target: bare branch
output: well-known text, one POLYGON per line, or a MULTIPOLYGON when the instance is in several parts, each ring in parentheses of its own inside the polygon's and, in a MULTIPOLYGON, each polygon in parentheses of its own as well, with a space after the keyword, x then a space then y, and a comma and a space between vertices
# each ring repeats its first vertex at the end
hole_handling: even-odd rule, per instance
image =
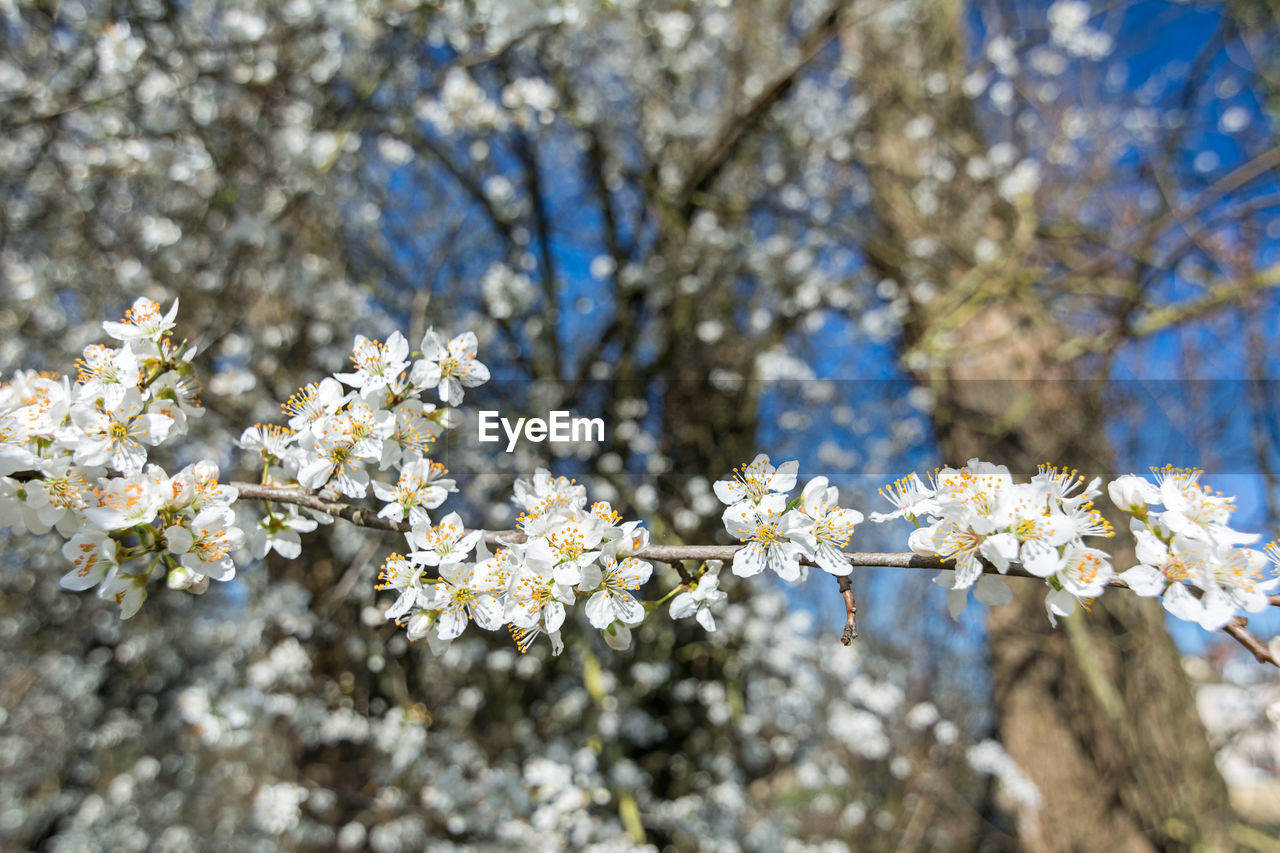
POLYGON ((1244 617, 1237 617, 1223 628, 1223 632, 1234 638, 1260 662, 1280 666, 1280 662, 1272 654, 1268 647, 1247 629, 1248 620, 1244 617))
POLYGON ((686 218, 695 205, 693 199, 711 186, 752 130, 793 87, 803 71, 839 31, 842 4, 838 3, 823 16, 801 42, 799 60, 764 89, 741 115, 733 115, 704 146, 678 194, 678 199, 686 218))
POLYGON ((1123 243, 1114 249, 1096 256, 1086 263, 1059 276, 1047 283, 1051 287, 1057 287, 1074 278, 1094 276, 1104 271, 1117 259, 1117 255, 1130 253, 1153 241, 1152 237, 1193 218, 1212 204, 1257 178, 1267 174, 1280 165, 1280 145, 1266 151, 1227 174, 1186 204, 1170 211, 1158 219, 1137 238, 1123 243))
POLYGON ((1233 304, 1238 304, 1249 295, 1280 287, 1280 262, 1264 270, 1243 278, 1219 283, 1211 287, 1205 296, 1178 304, 1156 308, 1143 315, 1121 334, 1116 330, 1109 330, 1094 336, 1072 338, 1059 347, 1055 356, 1064 361, 1088 352, 1102 352, 1110 349, 1122 339, 1147 336, 1188 321, 1203 317, 1233 304))
POLYGON ((856 619, 857 609, 851 582, 848 576, 838 576, 837 578, 846 609, 846 622, 841 640, 842 644, 848 646, 858 636, 856 619))

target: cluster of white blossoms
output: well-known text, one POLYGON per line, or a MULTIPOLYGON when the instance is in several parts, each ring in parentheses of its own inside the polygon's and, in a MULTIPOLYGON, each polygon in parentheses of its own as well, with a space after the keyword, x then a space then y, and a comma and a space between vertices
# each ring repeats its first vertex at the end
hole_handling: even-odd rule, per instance
POLYGON ((631 628, 644 620, 649 610, 634 594, 652 575, 652 565, 633 556, 649 545, 649 534, 639 521, 623 521, 606 501, 588 505, 585 487, 539 468, 531 479, 516 481, 513 500, 522 511, 518 521, 519 541, 503 542, 496 552, 490 554, 480 530, 466 531, 455 512, 443 518, 438 524, 414 523, 406 535, 408 555, 392 554, 383 565, 381 589, 394 589, 399 595, 385 615, 405 625, 410 639, 424 639, 438 652, 463 633, 469 621, 490 632, 507 625, 522 653, 539 634, 547 634, 556 655, 564 648, 560 633, 570 607, 583 597, 586 617, 613 648, 628 648, 631 628))
POLYGON ((1219 630, 1234 619, 1238 610, 1257 614, 1269 606, 1268 593, 1280 583, 1280 545, 1272 543, 1265 552, 1245 547, 1259 540, 1258 535, 1234 531, 1228 523, 1235 508, 1234 499, 1200 484, 1201 469, 1167 467, 1153 470, 1155 482, 1130 473, 1109 484, 1109 495, 1118 508, 1132 516, 1130 526, 1136 541, 1136 554, 1139 564, 1119 575, 1137 595, 1147 597, 1160 596, 1166 610, 1180 619, 1196 622, 1207 630, 1219 630), (1269 562, 1272 568, 1271 577, 1265 577, 1269 562))
MULTIPOLYGON (((187 345, 170 342, 176 309, 139 298, 122 321, 102 324, 119 345, 87 347, 75 378, 21 371, 0 387, 0 528, 18 526, 35 535, 58 530, 70 567, 60 584, 115 600, 126 619, 142 605, 150 579, 163 574, 169 587, 197 592, 235 576, 234 554, 242 549, 260 559, 272 550, 288 560, 301 556, 301 534, 333 521, 327 501, 374 498, 387 525, 404 532, 408 551, 385 559, 379 588, 398 593, 385 615, 439 652, 473 623, 489 632, 508 626, 521 652, 543 633, 558 654, 569 609, 581 599, 586 618, 614 649, 629 648, 632 629, 665 602, 673 619, 693 617, 709 632, 717 628, 712 610, 728 597, 719 587, 720 560, 708 560, 664 596, 647 600, 637 594, 654 572, 643 556, 650 536, 639 520, 623 521, 607 502, 588 503, 585 486, 542 469, 513 486, 519 529, 502 535, 467 529, 456 512, 432 519, 457 484, 427 452, 443 430, 459 425, 464 391, 490 379, 471 331, 448 340, 429 330, 414 353, 398 331, 384 342, 355 336, 351 372, 339 372, 302 388, 283 405, 289 426, 255 425, 241 433, 239 446, 256 455, 263 491, 241 485, 266 511, 240 528, 233 507, 241 492, 218 482, 218 466, 203 460, 170 475, 148 459, 148 449, 186 434, 189 419, 203 415, 187 345)), ((1047 583, 1046 610, 1052 623, 1099 596, 1116 576, 1109 555, 1085 542, 1114 532, 1093 504, 1101 481, 1045 464, 1029 482, 1015 483, 1008 468, 972 458, 964 468, 937 468, 926 481, 913 474, 880 490, 894 510, 870 515, 876 523, 903 517, 917 525, 907 541, 912 552, 953 562, 934 581, 947 590, 951 614, 958 617, 972 589, 979 601, 999 606, 1012 598, 1002 577, 1014 565, 1047 583)), ((1238 611, 1262 612, 1280 578, 1265 571, 1269 561, 1280 571, 1280 544, 1251 550, 1258 537, 1228 527, 1234 500, 1199 485, 1200 470, 1165 467, 1151 481, 1129 474, 1108 485, 1112 501, 1131 517, 1139 564, 1118 577, 1139 596, 1161 596, 1168 612, 1214 631, 1229 624, 1238 611)), ((803 579, 806 564, 843 578, 853 567, 844 550, 864 515, 839 506, 838 490, 823 476, 812 477, 796 497, 798 462, 775 466, 762 454, 714 485, 726 530, 744 544, 733 553, 732 573, 747 578, 769 570, 787 582, 803 579)))
MULTIPOLYGON (((333 375, 303 388, 284 405, 289 427, 255 425, 241 434, 240 447, 260 454, 264 485, 315 493, 324 499, 365 498, 370 490, 382 505, 378 517, 407 524, 407 554, 393 553, 383 562, 380 587, 398 594, 385 615, 405 627, 410 640, 424 639, 438 653, 462 634, 470 622, 489 632, 508 626, 521 652, 540 634, 547 634, 557 655, 564 647, 559 633, 571 606, 582 597, 586 617, 615 649, 630 645, 630 630, 647 616, 646 606, 633 594, 652 574, 652 565, 633 556, 648 545, 650 537, 639 521, 623 522, 607 502, 588 505, 585 487, 540 468, 531 479, 516 481, 514 501, 521 510, 518 533, 491 553, 480 530, 468 530, 456 511, 433 521, 432 514, 457 488, 444 467, 426 456, 431 444, 443 430, 461 423, 452 408, 462 403, 464 389, 487 382, 490 372, 476 357, 476 336, 469 331, 447 341, 428 331, 421 344, 421 357, 410 365, 408 342, 397 332, 384 343, 357 335, 352 356, 356 371, 333 375), (422 399, 428 391, 437 393, 441 405, 422 399)), ((300 554, 300 533, 315 528, 317 521, 283 500, 283 509, 269 509, 250 536, 259 557, 271 549, 290 559, 300 554)), ((696 587, 682 587, 700 598, 681 604, 672 615, 695 615, 702 624, 715 626, 706 608, 720 598, 713 572, 696 587)), ((332 519, 314 512, 320 522, 332 519)))
POLYGON ((894 508, 892 512, 871 514, 878 523, 903 516, 917 525, 908 542, 913 553, 955 561, 955 569, 941 572, 934 581, 948 591, 949 608, 954 618, 964 609, 971 587, 980 602, 999 606, 1011 600, 1010 590, 1000 577, 984 573, 984 561, 1004 575, 1015 562, 1047 583, 1046 607, 1050 620, 1073 613, 1077 601, 1087 603, 1102 593, 1114 574, 1108 554, 1085 543, 1085 538, 1113 536, 1112 527, 1093 506, 1092 499, 1100 494, 1100 477, 1087 483, 1078 473, 1044 465, 1028 483, 1015 483, 1007 467, 971 458, 965 467, 936 469, 927 484, 914 474, 880 490, 894 508))
MULTIPOLYGON (((420 357, 411 363, 408 341, 397 331, 385 343, 356 335, 351 357, 355 370, 335 374, 301 388, 282 407, 289 419, 287 427, 258 424, 243 431, 239 443, 242 449, 259 454, 263 485, 305 489, 328 499, 366 497, 370 489, 383 505, 377 516, 422 527, 430 525, 430 515, 456 488, 445 467, 427 457, 431 445, 444 430, 460 423, 452 407, 462 402, 464 389, 481 385, 489 379, 489 371, 476 357, 478 340, 470 331, 446 341, 429 330, 420 342, 420 357), (370 468, 388 480, 371 478, 370 468), (440 405, 424 396, 436 395, 440 405)), ((287 503, 280 510, 267 503, 267 513, 250 531, 251 551, 260 558, 272 550, 287 558, 297 558, 301 549, 299 534, 332 519, 319 513, 312 519, 287 503)))
POLYGON ((766 454, 760 454, 750 463, 734 471, 731 478, 714 483, 714 493, 727 507, 721 516, 727 531, 746 545, 734 554, 732 572, 741 577, 754 576, 768 568, 786 581, 799 581, 805 573, 800 558, 805 557, 832 575, 847 576, 852 567, 841 551, 848 543, 856 526, 864 519, 862 513, 838 506, 838 490, 822 476, 812 478, 795 499, 789 497, 797 482, 798 463, 792 460, 774 468, 766 454))
POLYGON ((69 377, 20 370, 0 387, 0 528, 17 526, 37 535, 54 530, 68 540, 62 549, 71 566, 60 584, 71 591, 97 587, 99 596, 117 602, 125 619, 133 615, 146 597, 150 579, 163 573, 170 587, 203 593, 210 578, 226 582, 236 574, 230 554, 245 541, 231 508, 237 491, 218 483, 218 468, 213 462, 198 462, 170 476, 159 466, 148 462, 148 449, 187 434, 188 420, 203 415, 190 362, 194 349, 169 341, 178 305, 176 300, 166 313, 152 300, 139 298, 121 321, 102 324, 119 346, 92 345, 84 350, 74 384, 69 377))

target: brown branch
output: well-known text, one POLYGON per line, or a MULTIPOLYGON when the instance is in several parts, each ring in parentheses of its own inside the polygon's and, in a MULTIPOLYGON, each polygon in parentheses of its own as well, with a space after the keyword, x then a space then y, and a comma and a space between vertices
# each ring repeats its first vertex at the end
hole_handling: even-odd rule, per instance
POLYGON ((1095 276, 1104 271, 1119 255, 1128 253, 1148 242, 1151 235, 1157 235, 1192 218, 1210 205, 1255 179, 1280 166, 1280 145, 1266 151, 1232 171, 1207 188, 1194 199, 1156 219, 1141 236, 1101 254, 1075 269, 1069 270, 1049 281, 1046 286, 1059 287, 1072 278, 1095 276))
POLYGON ((1134 324, 1133 333, 1138 336, 1145 336, 1185 321, 1207 315, 1248 295, 1280 286, 1280 263, 1239 280, 1220 283, 1211 287, 1206 295, 1201 298, 1152 310, 1134 324))
MULTIPOLYGON (((1086 353, 1110 351, 1123 341, 1152 335, 1176 325, 1203 317, 1234 304, 1242 304, 1246 297, 1280 287, 1280 263, 1240 279, 1214 283, 1203 296, 1181 303, 1149 309, 1133 322, 1124 322, 1120 327, 1106 330, 1094 335, 1084 335, 1070 339, 1057 347, 1054 354, 1060 360, 1069 360, 1086 353)), ((1138 306, 1126 310, 1130 315, 1138 310, 1138 306)))
POLYGON ((1247 628, 1248 621, 1246 617, 1236 617, 1221 630, 1234 638, 1245 648, 1261 663, 1269 663, 1276 666, 1280 666, 1280 662, 1272 654, 1269 648, 1265 645, 1253 634, 1247 628))
POLYGON ((744 113, 732 116, 703 147, 695 164, 677 195, 683 214, 688 218, 694 206, 693 198, 709 188, 753 129, 794 86, 803 71, 839 31, 843 3, 836 3, 801 41, 798 62, 766 87, 748 107, 744 113))
POLYGON ((836 576, 846 608, 846 622, 841 641, 843 645, 848 646, 858 636, 856 619, 857 609, 850 579, 846 576, 836 576))
MULTIPOLYGON (((370 511, 347 504, 322 498, 303 489, 234 482, 229 485, 237 489, 240 499, 291 504, 314 510, 364 527, 392 532, 405 533, 410 530, 410 524, 378 517, 370 511)), ((651 545, 635 553, 636 557, 672 565, 687 584, 691 577, 680 561, 688 560, 697 561, 718 560, 731 563, 736 553, 744 546, 740 545, 651 545)), ((846 552, 842 554, 852 567, 882 567, 933 570, 954 570, 954 563, 939 557, 902 552, 846 552)), ((1246 628, 1247 619, 1239 617, 1222 629, 1252 653, 1259 661, 1280 666, 1263 643, 1246 628)), ((838 580, 846 610, 846 623, 841 642, 847 646, 857 637, 856 604, 848 576, 838 576, 838 580)), ((525 536, 517 530, 485 531, 483 538, 487 546, 496 548, 524 542, 525 536)), ((984 560, 983 573, 1044 580, 1018 565, 1011 565, 1004 574, 984 560)), ((1129 589, 1129 584, 1114 576, 1107 585, 1112 588, 1129 589)), ((1271 606, 1280 606, 1280 595, 1268 595, 1271 606)), ((801 562, 811 567, 817 564, 803 557, 801 562)))
MULTIPOLYGON (((344 519, 360 526, 392 532, 405 533, 410 531, 409 523, 381 518, 369 510, 323 498, 301 488, 279 487, 240 482, 228 484, 239 491, 239 499, 292 504, 344 519)), ((730 563, 743 544, 728 545, 651 545, 633 555, 640 558, 675 565, 683 560, 697 561, 718 560, 730 563)), ((926 556, 908 552, 842 552, 852 567, 880 567, 927 570, 952 570, 956 567, 952 561, 935 556, 926 556)), ((484 531, 484 540, 491 548, 522 543, 526 537, 517 530, 484 531)), ((1044 580, 1016 564, 1003 573, 984 560, 984 573, 1044 580)), ((1128 583, 1118 578, 1113 578, 1108 585, 1114 588, 1129 589, 1128 583)), ((1273 595, 1268 598, 1273 605, 1280 606, 1280 595, 1273 595)), ((811 567, 818 564, 803 557, 800 562, 811 567)))
POLYGON ((233 481, 229 485, 237 490, 239 499, 291 504, 343 519, 359 526, 392 532, 407 533, 411 529, 409 524, 379 517, 369 510, 340 502, 328 500, 300 488, 279 487, 233 481))

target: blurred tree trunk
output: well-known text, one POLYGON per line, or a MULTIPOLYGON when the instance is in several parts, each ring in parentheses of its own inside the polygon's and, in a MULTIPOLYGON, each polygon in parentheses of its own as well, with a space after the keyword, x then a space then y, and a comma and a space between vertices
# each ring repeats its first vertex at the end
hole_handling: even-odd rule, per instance
MULTIPOLYGON (((1163 610, 1155 601, 1114 593, 1102 597, 1089 613, 1074 615, 1054 630, 1045 615, 1043 584, 1015 580, 1013 604, 992 610, 987 624, 1000 740, 1045 797, 1042 810, 1017 806, 1019 836, 1027 849, 1040 851, 1177 849, 1205 843, 1212 849, 1227 847, 1228 802, 1175 647, 1165 628, 1163 610)), ((990 306, 963 328, 938 401, 937 424, 945 459, 954 464, 975 456, 998 460, 1025 476, 1046 460, 1098 473, 1110 470, 1097 384, 1078 381, 1044 357, 1060 337, 1057 328, 1038 312, 1016 303, 990 306)), ((1118 569, 1131 561, 1132 551, 1117 553, 1118 569)))
MULTIPOLYGON (((934 422, 946 464, 961 465, 974 455, 1008 465, 1016 475, 1028 476, 1045 461, 1100 475, 1112 470, 1098 383, 1083 382, 1083 364, 1057 360, 1054 352, 1072 331, 1057 320, 1032 271, 1041 252, 1036 212, 1030 195, 1009 199, 992 180, 975 178, 964 166, 989 148, 974 116, 974 102, 959 91, 928 86, 936 68, 956 82, 965 76, 963 11, 958 4, 932 4, 913 25, 913 37, 883 46, 870 33, 845 33, 843 47, 854 60, 879 70, 867 95, 873 105, 867 126, 876 129, 862 156, 871 184, 872 230, 867 243, 871 267, 912 294, 901 343, 913 376, 935 394, 934 422), (952 179, 936 181, 939 156, 956 166, 952 179), (999 249, 997 258, 980 258, 976 248, 984 238, 999 249), (946 133, 920 132, 917 119, 925 115, 946 133), (921 203, 920 187, 931 187, 936 204, 921 203)), ((1014 603, 991 611, 989 645, 1000 740, 1044 796, 1042 809, 1015 804, 1020 841, 1032 851, 1181 849, 1201 842, 1215 849, 1227 846, 1228 799, 1159 604, 1123 594, 1108 594, 1089 612, 1052 629, 1045 613, 1043 584, 1013 581, 1014 603)), ((1132 557, 1118 553, 1118 569, 1132 557)))

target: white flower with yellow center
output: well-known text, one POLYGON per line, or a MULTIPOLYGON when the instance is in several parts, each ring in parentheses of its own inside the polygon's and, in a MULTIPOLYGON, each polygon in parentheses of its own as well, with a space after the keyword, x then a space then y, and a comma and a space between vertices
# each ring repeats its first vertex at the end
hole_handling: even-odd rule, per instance
POLYGON ((463 562, 484 536, 480 530, 466 531, 459 515, 454 511, 445 516, 440 523, 434 526, 425 525, 413 526, 405 536, 411 550, 410 559, 417 564, 429 566, 444 566, 463 562))
POLYGON ((1264 572, 1269 562, 1267 555, 1263 552, 1255 549, 1218 546, 1212 566, 1212 577, 1214 584, 1224 592, 1235 608, 1253 613, 1265 612, 1270 604, 1268 595, 1280 582, 1276 576, 1267 577, 1264 572))
POLYGON ((87 523, 106 531, 126 529, 142 524, 148 524, 155 519, 159 510, 164 504, 165 496, 159 491, 155 479, 140 474, 106 481, 93 495, 93 502, 80 512, 87 523))
POLYGON ((1256 540, 1257 536, 1238 533, 1226 526, 1235 508, 1234 499, 1199 484, 1201 469, 1181 469, 1168 466, 1154 471, 1158 482, 1161 502, 1166 507, 1160 516, 1161 525, 1170 532, 1194 539, 1199 538, 1226 545, 1235 544, 1247 544, 1256 540))
POLYGON ((386 503, 377 516, 395 521, 401 521, 408 517, 411 525, 429 525, 431 521, 428 511, 439 507, 446 499, 449 493, 457 491, 454 480, 444 477, 448 472, 443 465, 424 459, 410 463, 402 468, 397 484, 393 486, 374 481, 373 487, 376 497, 386 503))
POLYGON ((72 563, 72 569, 61 578, 59 583, 62 588, 75 591, 86 590, 102 582, 110 570, 117 566, 118 543, 103 532, 88 530, 74 535, 62 548, 62 555, 72 563))
POLYGON ((26 508, 29 512, 26 525, 30 532, 43 533, 56 526, 64 536, 70 536, 80 526, 79 515, 93 500, 94 484, 104 471, 100 468, 84 468, 73 466, 69 457, 58 458, 41 463, 42 477, 27 482, 24 487, 26 508))
POLYGON ((336 413, 345 404, 349 395, 338 381, 329 376, 316 383, 311 383, 301 388, 282 405, 283 412, 289 416, 289 427, 300 434, 319 424, 336 413))
POLYGON ((71 410, 72 420, 79 434, 77 438, 66 436, 63 440, 74 444, 73 458, 77 465, 109 465, 127 476, 141 471, 148 458, 144 445, 157 446, 169 435, 174 420, 164 415, 145 412, 143 398, 136 388, 119 385, 103 387, 100 406, 76 405, 71 410))
POLYGON ((524 510, 517 518, 517 528, 530 540, 546 536, 568 520, 580 517, 583 513, 580 508, 575 507, 571 497, 562 493, 548 495, 531 507, 524 510))
POLYGON ((651 564, 633 557, 627 557, 619 561, 610 553, 604 553, 597 565, 584 572, 584 577, 579 589, 585 592, 596 590, 586 602, 585 612, 592 625, 603 630, 616 621, 628 625, 640 624, 645 618, 645 609, 631 593, 648 581, 652 573, 651 564))
POLYGON ((423 598, 422 568, 398 553, 391 553, 384 562, 379 577, 381 583, 374 587, 379 590, 391 589, 398 593, 398 598, 386 611, 386 618, 390 620, 398 620, 423 598))
POLYGON ((566 606, 574 603, 574 592, 571 586, 557 582, 551 572, 536 569, 528 565, 522 565, 516 569, 508 590, 505 618, 516 628, 529 629, 537 628, 548 633, 556 633, 566 620, 566 606))
POLYGON ((870 513, 870 520, 879 523, 902 517, 912 520, 937 512, 938 508, 934 498, 935 491, 923 483, 917 474, 913 473, 907 477, 896 480, 892 483, 881 488, 878 493, 895 508, 890 513, 870 513))
POLYGON ((1010 485, 1000 492, 994 508, 983 520, 998 531, 985 537, 979 552, 1004 574, 1012 561, 1018 561, 1031 573, 1039 577, 1049 577, 1060 569, 1062 554, 1060 548, 1079 536, 1072 519, 1057 509, 1058 500, 1052 499, 1046 483, 1032 483, 1010 485))
POLYGON ((799 544, 790 540, 782 530, 782 520, 787 500, 784 494, 774 492, 765 495, 757 504, 747 499, 725 509, 722 519, 729 533, 747 544, 735 553, 732 568, 734 574, 743 577, 753 576, 768 568, 788 582, 800 579, 801 571, 799 559, 803 549, 799 544))
POLYGON ((380 469, 385 470, 398 463, 411 462, 425 457, 431 445, 443 431, 445 427, 434 418, 435 405, 416 399, 409 399, 397 405, 392 411, 394 419, 392 430, 383 443, 382 456, 380 460, 380 469))
POLYGON ((220 473, 217 464, 209 460, 203 460, 187 466, 174 475, 171 482, 175 488, 181 489, 183 502, 171 504, 177 506, 182 506, 188 513, 197 512, 209 506, 220 506, 227 507, 238 499, 239 495, 237 488, 219 482, 220 473))
POLYGON ((382 443, 395 429, 395 419, 392 413, 383 409, 375 409, 361 402, 353 402, 326 421, 320 431, 322 441, 349 445, 353 454, 361 459, 380 460, 382 455, 382 443))
POLYGON ((0 385, 0 413, 7 412, 20 420, 30 434, 48 434, 61 426, 69 410, 72 392, 68 377, 43 374, 28 370, 15 372, 8 382, 0 385))
POLYGON ((299 451, 295 444, 298 435, 291 429, 277 425, 256 424, 245 429, 238 440, 238 445, 242 450, 258 453, 262 462, 269 464, 284 464, 288 462, 296 466, 299 458, 299 451))
POLYGON ((558 583, 572 586, 581 582, 584 570, 595 562, 601 554, 599 548, 605 528, 602 521, 596 516, 588 515, 580 520, 564 520, 553 518, 552 526, 544 534, 528 543, 523 550, 523 559, 528 564, 551 572, 558 583))
POLYGON ((427 331, 419 347, 424 357, 414 363, 410 381, 419 388, 437 388, 441 400, 452 406, 459 406, 463 399, 463 388, 475 387, 488 381, 490 377, 489 369, 476 359, 478 342, 475 333, 466 331, 445 343, 435 331, 427 331))
POLYGON ((964 590, 973 585, 982 574, 984 568, 979 554, 986 535, 990 530, 990 523, 984 519, 971 517, 957 519, 945 518, 929 526, 912 531, 908 540, 909 547, 917 554, 936 556, 955 561, 955 576, 949 589, 964 590), (975 525, 983 529, 975 530, 975 525))
POLYGON ((141 366, 137 356, 128 343, 116 351, 98 343, 85 348, 82 358, 77 359, 77 397, 82 400, 95 398, 106 386, 120 386, 128 388, 136 388, 141 377, 141 366))
POLYGON ((298 482, 306 488, 315 489, 328 486, 349 497, 361 498, 365 496, 370 480, 368 473, 364 468, 362 460, 348 434, 336 429, 332 434, 319 439, 312 439, 313 443, 298 471, 298 482))
POLYGON ((578 510, 586 507, 586 489, 575 480, 565 477, 553 477, 548 469, 537 468, 532 478, 516 480, 513 485, 513 501, 526 512, 533 513, 554 506, 572 510, 578 510))
POLYGON ((228 509, 221 507, 210 507, 201 511, 190 522, 190 526, 172 525, 165 530, 165 538, 170 553, 179 557, 183 566, 199 574, 221 581, 231 580, 235 574, 235 567, 229 554, 244 544, 244 533, 234 525, 234 514, 228 509))
POLYGON ((1050 580, 1051 589, 1046 596, 1045 604, 1050 621, 1056 625, 1056 616, 1069 617, 1074 611, 1077 600, 1087 604, 1104 592, 1114 573, 1108 555, 1102 550, 1072 545, 1065 549, 1060 569, 1050 580))
POLYGON ((972 515, 983 517, 992 515, 1000 504, 1001 494, 1014 483, 1007 467, 972 458, 964 467, 943 467, 934 477, 937 487, 933 497, 937 504, 937 515, 954 518, 972 515))
POLYGON ((828 484, 827 478, 820 476, 810 480, 803 489, 800 506, 784 515, 783 528, 788 537, 799 544, 807 556, 826 572, 839 576, 848 575, 853 568, 841 552, 848 543, 856 526, 864 519, 860 512, 838 507, 838 489, 828 484))
POLYGON ((484 630, 496 630, 504 624, 504 610, 498 596, 500 588, 498 575, 490 565, 482 564, 456 563, 441 566, 439 578, 427 594, 425 608, 440 612, 435 626, 440 640, 451 640, 461 635, 470 618, 484 630))
POLYGON ((1037 474, 1031 478, 1031 483, 1042 488, 1053 505, 1059 505, 1069 513, 1089 503, 1100 494, 1101 478, 1097 477, 1086 483, 1085 477, 1076 470, 1063 468, 1047 464, 1038 465, 1037 474))
POLYGON ((406 340, 398 330, 390 336, 385 344, 360 335, 356 336, 351 359, 357 369, 351 373, 336 373, 335 378, 350 386, 356 387, 362 396, 389 387, 394 388, 400 375, 409 365, 407 358, 409 348, 406 340))
POLYGON ((936 475, 936 487, 935 498, 941 515, 957 515, 967 511, 980 516, 988 516, 996 510, 1002 493, 1013 484, 1008 468, 972 458, 963 469, 943 468, 936 475))
POLYGON ((103 322, 103 328, 109 336, 127 343, 136 343, 143 340, 156 343, 173 328, 179 303, 176 297, 167 313, 162 314, 160 304, 144 297, 139 297, 132 305, 121 322, 103 322))
POLYGON ((716 496, 723 503, 734 508, 742 502, 756 503, 771 493, 789 493, 796 483, 799 462, 792 460, 774 468, 766 454, 758 454, 752 462, 734 471, 729 479, 717 481, 713 487, 716 496))

